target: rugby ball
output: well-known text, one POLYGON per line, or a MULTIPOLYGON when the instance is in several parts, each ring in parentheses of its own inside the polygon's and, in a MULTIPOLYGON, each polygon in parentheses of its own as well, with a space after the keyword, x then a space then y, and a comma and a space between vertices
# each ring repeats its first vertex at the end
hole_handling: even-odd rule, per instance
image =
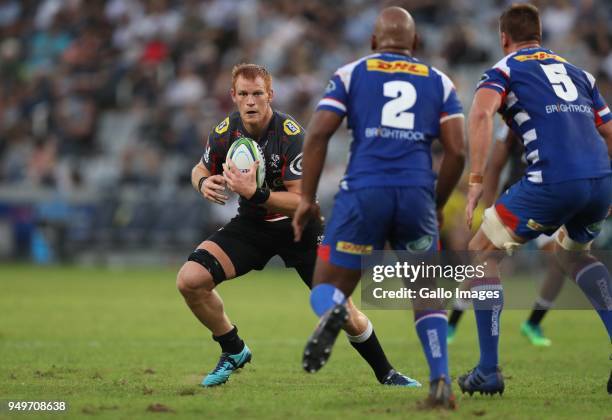
POLYGON ((263 186, 265 178, 265 161, 262 149, 260 147, 255 141, 245 137, 240 137, 232 143, 228 151, 226 159, 226 165, 230 166, 229 160, 231 160, 238 169, 243 172, 248 171, 255 161, 259 161, 259 165, 257 170, 256 177, 257 187, 259 188, 263 186))

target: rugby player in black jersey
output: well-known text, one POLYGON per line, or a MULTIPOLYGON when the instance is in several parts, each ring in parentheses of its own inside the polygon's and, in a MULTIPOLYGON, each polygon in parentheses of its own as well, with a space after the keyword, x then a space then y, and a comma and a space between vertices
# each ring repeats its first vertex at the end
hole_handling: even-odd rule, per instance
MULTIPOLYGON (((191 178, 193 187, 207 199, 218 204, 226 203, 225 187, 240 195, 238 215, 198 246, 178 273, 177 286, 190 309, 200 322, 212 332, 214 340, 220 344, 222 353, 216 366, 202 381, 203 386, 215 386, 226 382, 231 374, 251 360, 251 352, 224 311, 223 301, 215 289, 222 281, 241 276, 252 270, 261 270, 273 256, 279 255, 288 267, 294 267, 304 283, 310 288, 316 259, 316 250, 322 231, 321 223, 315 220, 307 226, 300 242, 294 243, 290 217, 299 204, 301 189, 301 164, 304 130, 293 118, 272 109, 273 90, 271 76, 263 67, 252 64, 240 64, 233 68, 231 96, 238 110, 227 117, 211 131, 203 158, 193 169, 191 178), (255 140, 263 151, 266 171, 264 187, 257 188, 255 176, 257 161, 247 173, 225 167, 226 156, 231 143, 242 136, 255 140)), ((379 382, 388 385, 419 387, 418 382, 395 371, 386 358, 368 318, 350 302, 349 307, 350 318, 345 328, 349 341, 372 368, 379 382)))

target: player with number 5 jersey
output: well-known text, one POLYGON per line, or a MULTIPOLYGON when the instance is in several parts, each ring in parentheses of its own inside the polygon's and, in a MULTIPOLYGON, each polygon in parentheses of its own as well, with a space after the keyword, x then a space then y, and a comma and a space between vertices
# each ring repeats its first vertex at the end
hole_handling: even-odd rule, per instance
MULTIPOLYGON (((303 364, 306 371, 313 372, 324 366, 346 314, 345 303, 361 277, 362 259, 376 250, 382 250, 387 240, 395 250, 427 253, 437 250, 438 228, 436 213, 441 211, 463 170, 464 158, 462 109, 452 82, 445 74, 412 56, 417 40, 413 19, 403 8, 389 6, 378 16, 371 42, 374 53, 342 67, 332 77, 309 125, 303 151, 303 193, 293 221, 297 241, 307 221, 316 214, 315 193, 325 157, 327 142, 345 118, 353 137, 348 165, 340 186, 322 244, 319 248, 311 300, 312 308, 322 321, 306 345, 303 364), (438 138, 445 149, 438 181, 432 167, 431 144, 438 138)), ((430 368, 430 384, 429 405, 451 408, 454 404, 450 383, 446 346, 447 319, 444 310, 430 307, 415 309, 415 325, 430 368)))
POLYGON ((493 206, 485 210, 482 224, 469 245, 470 251, 478 251, 480 259, 487 261, 486 276, 471 283, 472 290, 497 290, 497 297, 474 303, 480 347, 480 360, 475 368, 458 379, 462 392, 502 393, 505 387, 498 360, 499 329, 504 297, 497 267, 504 254, 493 251, 504 250, 509 251, 543 234, 550 235, 557 231, 555 249, 560 265, 567 275, 573 278, 595 308, 612 340, 612 283, 608 267, 589 252, 591 243, 600 232, 609 212, 612 196, 612 172, 609 167, 612 148, 612 115, 599 92, 593 76, 541 45, 542 34, 539 12, 535 6, 522 3, 509 6, 500 17, 500 43, 506 56, 485 73, 477 87, 469 117, 468 130, 470 149, 470 179, 466 212, 467 225, 471 225, 473 213, 483 192, 483 176, 491 142, 494 114, 499 112, 510 128, 522 141, 528 166, 522 179, 510 187, 493 206))

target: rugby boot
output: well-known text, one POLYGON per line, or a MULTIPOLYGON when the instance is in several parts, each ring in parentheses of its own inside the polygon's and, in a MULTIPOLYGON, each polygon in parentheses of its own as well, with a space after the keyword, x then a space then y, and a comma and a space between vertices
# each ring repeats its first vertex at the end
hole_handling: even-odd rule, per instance
POLYGON ((421 384, 417 381, 396 371, 395 369, 391 369, 387 375, 382 382, 383 385, 392 386, 398 386, 409 387, 414 388, 421 387, 421 384))
POLYGON ((424 402, 419 404, 420 408, 427 409, 432 409, 436 408, 452 410, 456 409, 456 402, 454 394, 453 394, 451 385, 444 376, 441 377, 430 382, 430 388, 429 393, 424 402))
POLYGON ((231 374, 238 369, 242 368, 245 364, 250 362, 252 358, 252 353, 245 343, 243 350, 237 354, 222 353, 216 366, 202 381, 201 385, 205 387, 210 387, 220 385, 228 381, 231 374))
POLYGON ((349 317, 346 307, 341 304, 337 304, 326 313, 322 317, 316 329, 307 342, 303 354, 303 367, 307 372, 312 373, 317 372, 326 363, 330 356, 332 348, 339 333, 343 325, 345 324, 349 317))
POLYGON ((494 395, 496 393, 503 394, 505 388, 503 376, 498 367, 494 373, 486 375, 481 371, 479 367, 476 367, 464 375, 460 376, 458 379, 458 384, 463 394, 466 392, 471 395, 475 392, 482 394, 494 395))
POLYGON ((452 344, 455 338, 456 334, 456 327, 452 325, 449 324, 447 328, 447 344, 452 344))
POLYGON ((552 344, 551 340, 545 337, 540 326, 531 324, 527 320, 521 324, 520 332, 529 340, 532 345, 540 347, 547 347, 552 344))

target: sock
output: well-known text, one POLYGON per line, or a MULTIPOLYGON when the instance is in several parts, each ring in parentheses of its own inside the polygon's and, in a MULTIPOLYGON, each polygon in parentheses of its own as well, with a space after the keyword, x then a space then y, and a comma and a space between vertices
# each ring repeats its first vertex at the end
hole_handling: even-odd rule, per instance
POLYGON ((498 346, 499 340, 500 318, 503 305, 503 288, 498 278, 485 278, 474 280, 472 286, 472 291, 498 291, 498 298, 488 298, 483 300, 473 299, 477 326, 480 350, 480 360, 478 366, 484 374, 489 374, 495 372, 498 365, 498 346))
POLYGON ((582 267, 574 277, 577 284, 589 300, 602 320, 606 328, 611 341, 612 341, 612 283, 609 272, 601 262, 597 261, 582 267))
POLYGON ((392 368, 381 346, 373 329, 372 323, 369 321, 365 331, 359 335, 356 336, 346 335, 352 347, 356 349, 361 356, 372 368, 378 381, 382 383, 392 368))
POLYGON ((450 316, 448 323, 449 327, 450 326, 456 327, 464 312, 463 310, 457 309, 453 309, 450 316))
POLYGON ((445 311, 415 311, 415 327, 423 348, 430 370, 430 382, 443 376, 448 384, 450 382, 448 363, 448 358, 446 338, 447 334, 447 319, 445 311))
POLYGON ((534 305, 533 309, 528 319, 528 323, 534 326, 538 326, 539 325, 549 309, 552 307, 552 302, 546 300, 540 297, 536 301, 534 305))
POLYGON ((316 286, 311 290, 310 302, 313 310, 320 319, 326 312, 337 304, 343 304, 346 300, 344 293, 331 284, 324 283, 316 286))
POLYGON ((222 352, 232 354, 237 354, 241 352, 244 348, 244 344, 243 340, 239 337, 237 328, 235 324, 233 329, 227 333, 220 336, 213 336, 213 340, 218 342, 221 346, 222 352))

